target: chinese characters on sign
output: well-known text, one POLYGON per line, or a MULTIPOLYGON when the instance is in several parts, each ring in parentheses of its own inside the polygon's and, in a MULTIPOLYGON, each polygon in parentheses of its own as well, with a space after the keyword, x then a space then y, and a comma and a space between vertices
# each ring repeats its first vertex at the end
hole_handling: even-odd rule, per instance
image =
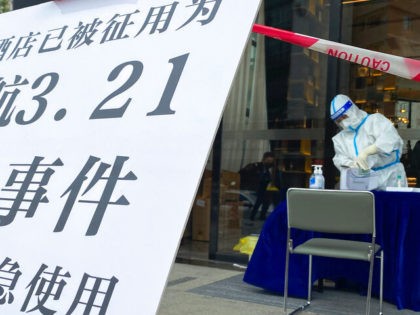
MULTIPOLYGON (((118 181, 123 180, 137 180, 136 175, 131 171, 121 177, 121 172, 124 164, 128 157, 121 156, 117 156, 113 165, 108 164, 100 161, 100 158, 91 155, 83 168, 66 190, 60 197, 68 196, 64 208, 54 229, 54 232, 61 232, 64 228, 72 210, 76 202, 96 204, 96 208, 85 236, 96 235, 106 211, 108 205, 129 205, 129 202, 124 195, 118 197, 116 201, 111 201, 112 194, 118 181), (80 199, 100 181, 105 181, 105 187, 101 195, 99 200, 80 199), (99 164, 93 177, 90 181, 86 189, 81 193, 81 189, 84 182, 88 180, 87 173, 94 168, 97 163, 99 164), (105 172, 111 167, 110 174, 106 177, 105 172)), ((13 193, 15 198, 5 198, 0 196, 0 201, 5 202, 13 201, 10 207, 1 207, 0 214, 0 227, 11 224, 15 218, 18 212, 26 212, 25 217, 33 217, 40 203, 48 203, 47 192, 46 186, 50 178, 55 172, 52 167, 59 167, 63 166, 63 162, 59 158, 50 164, 41 163, 45 158, 37 156, 33 160, 31 164, 11 164, 14 168, 7 182, 6 187, 1 190, 13 193), (23 202, 29 203, 28 210, 22 207, 23 202), (34 176, 41 174, 41 180, 37 181, 34 176), (18 176, 23 174, 23 180, 17 180, 18 176), (33 186, 37 187, 35 190, 33 186)))
POLYGON ((191 0, 192 3, 181 9, 191 11, 190 17, 181 25, 171 25, 172 17, 177 13, 179 2, 176 1, 170 4, 158 7, 151 7, 147 13, 143 13, 138 10, 128 13, 117 13, 111 19, 104 21, 97 17, 94 18, 90 21, 81 21, 76 25, 70 25, 58 26, 43 32, 35 30, 23 35, 16 35, 6 38, 0 38, 0 62, 18 58, 24 58, 34 53, 42 54, 62 49, 69 50, 76 49, 82 46, 88 46, 96 44, 103 44, 111 41, 129 39, 135 39, 146 33, 150 35, 163 33, 169 30, 178 31, 193 22, 197 22, 203 26, 213 21, 221 4, 222 0, 191 0))
MULTIPOLYGON (((32 99, 37 109, 31 118, 26 118, 24 109, 19 110, 14 117, 15 122, 19 125, 27 125, 35 122, 42 116, 46 109, 48 104, 47 96, 58 85, 60 76, 58 73, 53 72, 40 75, 32 84, 20 75, 15 75, 13 82, 9 83, 0 77, 0 127, 5 127, 10 123, 13 114, 17 108, 31 107, 34 104, 23 104, 19 103, 18 95, 25 90, 33 90, 32 99), (47 81, 47 86, 38 91, 38 88, 47 81)), ((103 108, 109 101, 125 92, 130 88, 138 81, 142 74, 144 66, 142 62, 138 61, 129 61, 121 64, 115 67, 108 76, 108 81, 113 81, 117 79, 125 68, 129 68, 131 72, 129 76, 121 86, 103 99, 96 107, 92 113, 89 119, 121 118, 132 100, 129 96, 122 106, 115 108, 103 108)), ((185 65, 188 59, 189 54, 185 54, 168 60, 174 66, 161 96, 160 102, 153 111, 147 113, 147 116, 175 114, 175 111, 170 108, 170 104, 185 65)), ((62 107, 54 114, 54 120, 58 121, 64 118, 68 110, 62 107)))
MULTIPOLYGON (((42 314, 55 314, 56 310, 49 308, 48 301, 52 300, 56 301, 60 299, 61 294, 72 294, 66 291, 67 281, 72 277, 69 271, 64 272, 62 267, 58 266, 49 269, 48 265, 42 264, 30 282, 25 287, 27 294, 21 307, 19 312, 26 313, 37 311, 42 314)), ((84 273, 77 291, 74 295, 73 300, 66 313, 68 315, 75 313, 78 314, 105 314, 116 285, 120 281, 115 277, 105 278, 94 276, 84 273)), ((25 285, 18 282, 19 278, 22 274, 20 270, 20 266, 18 262, 12 262, 12 258, 6 257, 0 265, 0 310, 2 305, 15 303, 15 298, 13 292, 14 288, 18 285, 25 285)))

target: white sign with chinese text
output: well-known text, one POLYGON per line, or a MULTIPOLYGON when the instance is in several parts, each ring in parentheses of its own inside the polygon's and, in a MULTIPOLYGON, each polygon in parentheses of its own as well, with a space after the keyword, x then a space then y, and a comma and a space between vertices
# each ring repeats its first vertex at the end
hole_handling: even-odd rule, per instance
POLYGON ((0 15, 0 135, 2 151, 0 157, 0 237, 2 250, 0 256, 0 314, 156 314, 161 297, 224 106, 233 78, 259 6, 257 0, 180 0, 176 1, 150 0, 67 0, 48 3, 0 15))

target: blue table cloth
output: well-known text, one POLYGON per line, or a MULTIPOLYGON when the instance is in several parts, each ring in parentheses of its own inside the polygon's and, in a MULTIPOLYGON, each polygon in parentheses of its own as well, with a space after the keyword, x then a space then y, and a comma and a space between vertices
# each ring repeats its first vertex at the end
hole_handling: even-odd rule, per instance
MULTIPOLYGON (((375 196, 377 241, 384 250, 384 300, 396 305, 398 309, 409 309, 420 312, 420 193, 408 192, 395 192, 373 191, 375 196)), ((282 201, 268 217, 263 227, 258 241, 244 276, 244 282, 275 292, 283 294, 287 232, 287 203, 282 201)), ((361 291, 366 290, 368 277, 368 262, 318 257, 314 257, 313 264, 313 280, 324 278, 342 283, 342 279, 353 286, 357 286, 361 291)), ((290 256, 289 281, 289 296, 306 298, 307 294, 308 256, 295 254, 290 256)), ((377 297, 379 293, 379 259, 375 259, 372 295, 377 297)), ((295 246, 307 239, 311 232, 293 231, 292 236, 295 246)), ((365 237, 353 235, 352 239, 362 239, 365 237)))

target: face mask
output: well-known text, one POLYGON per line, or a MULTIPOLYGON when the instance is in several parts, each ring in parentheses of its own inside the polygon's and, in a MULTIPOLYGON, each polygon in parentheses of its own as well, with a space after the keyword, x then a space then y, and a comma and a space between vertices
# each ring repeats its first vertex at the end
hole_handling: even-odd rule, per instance
POLYGON ((344 119, 339 123, 337 124, 344 130, 348 130, 355 131, 355 130, 358 126, 359 125, 359 121, 354 117, 349 117, 345 119, 344 119))
POLYGON ((274 164, 275 163, 269 162, 265 162, 264 165, 268 168, 272 167, 274 164))
POLYGON ((351 122, 349 118, 345 118, 347 119, 344 119, 338 123, 338 125, 341 129, 345 130, 349 129, 350 125, 351 127, 351 122))

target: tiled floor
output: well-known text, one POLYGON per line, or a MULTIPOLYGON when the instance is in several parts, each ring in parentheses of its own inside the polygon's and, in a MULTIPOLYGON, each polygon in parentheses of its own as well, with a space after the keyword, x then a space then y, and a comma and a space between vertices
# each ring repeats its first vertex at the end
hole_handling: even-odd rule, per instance
MULTIPOLYGON (((283 314, 283 297, 247 284, 242 281, 243 271, 191 265, 176 263, 173 268, 165 291, 162 299, 158 315, 197 315, 212 315, 216 314, 227 315, 266 315, 283 314)), ((364 314, 364 310, 366 299, 357 293, 329 289, 325 289, 323 293, 314 291, 313 302, 309 308, 298 314, 307 315, 345 315, 364 314)), ((384 315, 412 315, 420 313, 409 310, 399 310, 392 304, 384 303, 384 315)), ((371 314, 378 314, 378 299, 373 298, 371 308, 371 314)), ((292 308, 302 304, 303 300, 290 298, 288 306, 292 308)))

